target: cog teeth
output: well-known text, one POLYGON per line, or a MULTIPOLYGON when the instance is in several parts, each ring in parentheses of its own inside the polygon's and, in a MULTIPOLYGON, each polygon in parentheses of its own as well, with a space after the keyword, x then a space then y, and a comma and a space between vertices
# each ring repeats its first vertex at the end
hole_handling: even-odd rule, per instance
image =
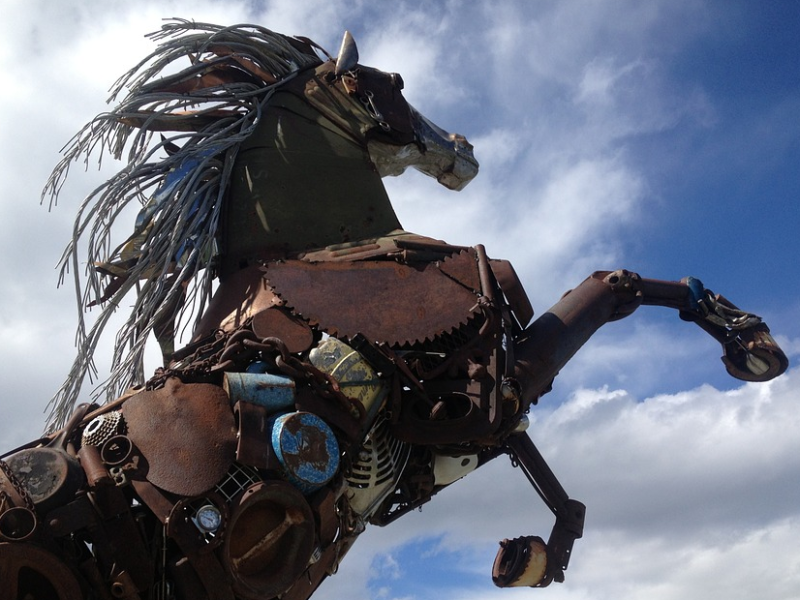
POLYGON ((119 411, 111 411, 96 417, 89 422, 83 430, 81 442, 82 446, 100 446, 106 441, 123 430, 125 424, 123 414, 119 411))
POLYGON ((271 263, 265 269, 265 279, 269 287, 291 313, 330 335, 348 339, 360 333, 391 346, 406 345, 425 345, 454 332, 468 323, 472 317, 479 285, 476 261, 470 252, 462 252, 444 261, 445 269, 433 261, 420 268, 391 261, 311 263, 293 260, 271 263))

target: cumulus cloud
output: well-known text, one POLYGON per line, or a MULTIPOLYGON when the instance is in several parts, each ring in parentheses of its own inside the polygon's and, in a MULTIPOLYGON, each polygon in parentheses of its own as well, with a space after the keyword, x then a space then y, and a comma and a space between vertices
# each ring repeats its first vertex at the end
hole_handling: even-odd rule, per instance
MULTIPOLYGON (((101 110, 113 81, 153 48, 143 35, 158 28, 162 18, 177 16, 218 23, 255 22, 284 33, 307 35, 335 53, 344 28, 354 31, 365 63, 404 75, 407 98, 442 127, 464 134, 474 143, 483 172, 463 193, 453 194, 416 172, 385 182, 405 228, 461 245, 485 244, 491 255, 512 260, 539 313, 594 270, 642 265, 692 266, 689 272, 737 285, 782 326, 772 328, 792 358, 799 356, 796 300, 784 292, 787 262, 758 223, 748 223, 746 240, 728 229, 726 198, 674 198, 661 186, 667 176, 691 183, 722 176, 730 162, 739 172, 772 176, 780 158, 796 147, 798 102, 787 99, 750 121, 731 121, 700 75, 679 79, 670 60, 712 32, 733 30, 741 9, 718 10, 699 0, 600 3, 577 0, 544 2, 393 4, 391 8, 329 0, 308 2, 143 2, 124 7, 102 2, 13 2, 3 16, 8 30, 0 45, 6 73, 0 99, 4 117, 0 141, 4 167, 4 198, 0 206, 0 275, 4 283, 0 306, 0 361, 4 385, 0 441, 3 451, 36 437, 43 423, 43 408, 72 363, 75 306, 70 289, 55 290, 55 264, 71 232, 73 214, 81 198, 110 173, 76 165, 58 207, 50 213, 38 204, 39 192, 62 147, 76 130, 101 110), (687 233, 684 218, 713 200, 720 206, 704 230, 687 233), (728 242, 741 248, 741 256, 725 257, 728 242), (749 256, 760 269, 739 268, 749 256)), ((631 318, 604 328, 561 373, 554 390, 532 413, 531 434, 568 491, 588 505, 586 536, 577 545, 566 583, 542 591, 494 589, 488 576, 498 539, 525 534, 547 535, 553 519, 520 473, 501 458, 444 491, 429 504, 385 529, 371 528, 347 555, 340 573, 323 586, 318 598, 513 599, 539 594, 572 600, 713 598, 790 600, 800 591, 797 548, 800 457, 795 391, 800 384, 798 370, 768 385, 730 383, 718 359, 718 345, 690 324, 644 307, 631 318)), ((793 195, 763 203, 777 225, 796 213, 793 195)))
MULTIPOLYGON (((730 392, 703 386, 683 392, 640 399, 620 389, 580 389, 560 406, 533 408, 530 434, 569 493, 587 505, 586 535, 576 543, 565 585, 552 584, 545 594, 556 599, 652 597, 667 600, 695 597, 750 600, 766 582, 776 581, 773 598, 792 598, 800 581, 793 541, 798 529, 796 481, 800 478, 800 419, 795 406, 800 369, 768 384, 746 384, 730 392)), ((413 561, 414 566, 437 565, 452 582, 450 589, 415 596, 418 600, 472 597, 460 587, 458 572, 474 574, 474 598, 522 598, 520 591, 493 589, 489 575, 497 539, 532 534, 547 536, 552 519, 520 472, 500 458, 439 494, 434 501, 383 530, 367 530, 366 553, 355 548, 341 570, 352 594, 363 597, 363 575, 366 564, 373 564, 372 576, 377 578, 405 547, 429 547, 443 556, 413 561), (351 566, 360 577, 348 577, 351 566), (368 557, 377 553, 376 563, 368 557)), ((342 591, 343 581, 322 589, 321 598, 332 598, 342 591)), ((407 577, 423 579, 426 575, 407 567, 407 577)), ((391 588, 390 577, 381 581, 391 588)))

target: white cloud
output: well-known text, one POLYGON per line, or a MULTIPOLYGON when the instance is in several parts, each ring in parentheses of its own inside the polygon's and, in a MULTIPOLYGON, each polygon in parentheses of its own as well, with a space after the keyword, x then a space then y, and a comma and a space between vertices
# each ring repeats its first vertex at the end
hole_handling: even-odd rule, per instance
MULTIPOLYGON (((3 450, 36 437, 43 423, 43 407, 71 364, 75 305, 69 287, 56 292, 53 266, 69 236, 77 200, 105 176, 76 166, 59 207, 49 214, 37 204, 39 192, 64 143, 86 121, 103 109, 109 85, 153 47, 142 35, 158 28, 163 17, 179 16, 220 23, 253 21, 284 33, 308 35, 335 53, 344 28, 354 29, 365 63, 404 75, 408 97, 441 126, 464 133, 474 143, 483 172, 462 194, 452 194, 422 175, 410 174, 386 183, 403 223, 411 230, 459 244, 485 243, 490 255, 512 259, 539 313, 595 269, 624 267, 629 260, 648 262, 648 239, 641 239, 643 219, 657 219, 668 206, 655 207, 652 173, 675 148, 634 156, 627 141, 690 123, 692 134, 720 124, 717 109, 700 81, 676 82, 664 61, 720 18, 704 2, 597 2, 434 3, 435 14, 402 3, 383 10, 362 2, 141 2, 127 6, 104 2, 13 2, 3 16, 7 31, 0 48, 7 74, 0 95, 4 193, 0 208, 0 276, 5 281, 0 306, 0 366, 4 388, 0 442, 3 450)), ((725 598, 729 600, 795 599, 800 591, 798 492, 800 473, 796 397, 800 376, 796 370, 769 385, 702 386, 723 371, 716 346, 690 324, 649 318, 645 307, 630 319, 607 327, 565 368, 553 391, 533 412, 532 435, 569 492, 588 504, 586 537, 578 542, 566 583, 543 590, 496 590, 489 581, 491 556, 499 539, 528 533, 547 536, 552 518, 520 474, 501 458, 440 494, 432 503, 383 530, 371 528, 346 557, 341 572, 325 585, 318 598, 368 598, 373 555, 385 556, 381 573, 416 578, 397 549, 416 540, 430 539, 442 561, 447 548, 463 548, 461 570, 484 573, 487 587, 471 591, 456 577, 436 596, 511 600, 539 594, 556 600, 725 598)), ((760 152, 774 141, 775 123, 787 123, 774 151, 779 154, 795 143, 796 106, 784 104, 761 120, 711 142, 714 164, 734 155, 743 167, 769 170, 760 152)), ((775 290, 776 312, 785 323, 796 322, 798 307, 775 290)), ((792 356, 800 355, 800 341, 775 332, 792 356)), ((388 584, 375 592, 381 599, 406 595, 388 584)), ((757 253, 762 230, 749 232, 748 252, 757 253)))
MULTIPOLYGON (((794 541, 800 532, 796 483, 800 477, 800 419, 795 405, 800 370, 795 370, 769 384, 746 384, 727 393, 705 386, 683 392, 639 400, 622 390, 580 390, 561 406, 533 408, 530 434, 569 493, 587 504, 585 537, 577 541, 566 582, 542 592, 555 599, 603 598, 678 600, 687 597, 747 600, 759 596, 758 589, 770 589, 770 598, 789 599, 800 587, 800 573, 794 541)), ((349 577, 351 557, 355 571, 363 575, 367 551, 389 557, 412 540, 428 539, 432 547, 458 552, 459 565, 446 567, 446 574, 463 569, 485 574, 486 585, 474 594, 476 598, 522 598, 523 591, 493 589, 485 553, 493 550, 495 540, 527 534, 547 535, 552 519, 518 470, 511 469, 502 456, 436 497, 421 513, 412 513, 382 530, 368 530, 365 541, 369 548, 360 551, 358 542, 342 568, 342 579, 349 581, 351 595, 364 598, 359 577, 349 577)), ((466 597, 456 578, 435 596, 441 600, 466 597)), ((406 566, 408 577, 415 577, 415 566, 440 562, 427 557, 406 566)), ((333 598, 345 591, 343 580, 330 593, 326 585, 320 598, 333 598)))

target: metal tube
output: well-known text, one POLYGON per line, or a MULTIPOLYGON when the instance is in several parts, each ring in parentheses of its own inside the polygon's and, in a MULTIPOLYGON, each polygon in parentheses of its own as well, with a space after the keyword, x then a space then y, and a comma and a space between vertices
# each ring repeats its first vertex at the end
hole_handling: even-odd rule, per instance
POLYGON ((515 375, 522 387, 524 400, 529 403, 535 403, 539 396, 549 391, 552 381, 561 369, 599 328, 613 318, 626 315, 620 315, 620 308, 625 307, 625 313, 632 312, 632 295, 622 295, 618 286, 609 281, 611 275, 604 273, 596 273, 581 283, 578 287, 564 295, 562 299, 536 320, 527 328, 515 345, 516 366, 515 375))

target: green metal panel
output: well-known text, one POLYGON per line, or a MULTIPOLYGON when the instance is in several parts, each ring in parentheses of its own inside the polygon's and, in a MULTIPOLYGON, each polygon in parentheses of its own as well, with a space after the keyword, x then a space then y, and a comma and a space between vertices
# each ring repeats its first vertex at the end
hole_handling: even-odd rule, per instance
POLYGON ((380 177, 371 163, 366 149, 336 131, 329 122, 288 93, 276 94, 256 130, 243 146, 235 163, 226 202, 221 271, 222 277, 260 258, 291 254, 335 244, 379 236, 401 228, 380 177))

